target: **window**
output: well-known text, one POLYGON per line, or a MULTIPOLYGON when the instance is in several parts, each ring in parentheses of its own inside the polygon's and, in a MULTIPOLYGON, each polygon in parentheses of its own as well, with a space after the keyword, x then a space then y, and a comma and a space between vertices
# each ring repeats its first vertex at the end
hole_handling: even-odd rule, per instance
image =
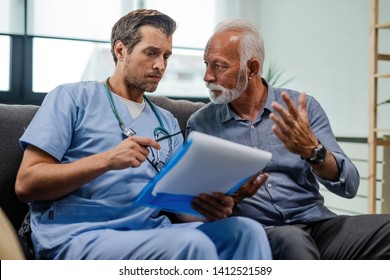
POLYGON ((0 33, 13 34, 24 35, 24 1, 6 0, 0 0, 0 33))
POLYGON ((156 9, 167 14, 177 21, 178 27, 173 39, 173 55, 170 57, 167 70, 158 88, 158 93, 164 95, 172 97, 195 98, 204 98, 209 95, 203 81, 204 68, 203 57, 203 49, 217 21, 216 16, 217 12, 216 3, 222 0, 188 0, 184 1, 172 0, 109 0, 36 0, 32 1, 12 0, 0 0, 0 75, 0 91, 7 93, 0 95, 2 101, 25 103, 40 103, 44 96, 40 93, 46 93, 60 84, 88 80, 102 80, 111 75, 114 69, 114 63, 110 51, 110 39, 112 26, 120 17, 137 8, 147 8, 156 9), (183 12, 190 8, 192 12, 183 12))
POLYGON ((35 0, 28 4, 27 9, 28 13, 27 22, 27 34, 34 36, 33 43, 33 74, 32 88, 33 92, 48 92, 58 85, 64 83, 75 82, 83 80, 102 80, 111 74, 114 68, 114 63, 110 53, 110 47, 109 43, 112 25, 122 16, 122 9, 132 10, 132 4, 122 5, 125 1, 117 0, 110 1, 102 0, 35 0), (48 11, 58 11, 62 12, 51 13, 48 11))
POLYGON ((10 83, 9 85, 10 79, 10 37, 8 36, 0 36, 0 62, 1 60, 0 67, 0 91, 8 91, 10 88, 10 83))
POLYGON ((212 33, 212 30, 216 24, 216 1, 204 0, 188 0, 184 1, 172 0, 146 0, 144 6, 146 8, 156 9, 172 17, 178 24, 178 28, 174 35, 173 42, 174 46, 179 47, 202 49, 205 47, 208 39, 212 33))
POLYGON ((112 26, 119 17, 125 14, 125 10, 132 10, 132 1, 110 0, 111 1, 103 0, 36 0, 32 1, 28 1, 27 8, 27 34, 34 36, 57 37, 65 38, 91 40, 109 41, 112 26), (122 2, 131 2, 126 6, 122 6, 122 2))
POLYGON ((204 71, 203 50, 217 22, 217 16, 216 1, 204 0, 187 1, 167 0, 162 1, 158 0, 146 0, 144 4, 146 8, 156 9, 170 16, 178 23, 178 27, 173 37, 174 50, 163 78, 158 87, 156 93, 167 96, 176 97, 208 97, 208 91, 203 80, 204 71), (187 11, 191 9, 190 13, 182 11, 187 11))
POLYGON ((6 92, 10 91, 11 65, 11 38, 9 34, 19 35, 24 33, 24 10, 23 1, 5 0, 0 0, 0 67, 0 92, 6 92))
POLYGON ((171 97, 181 97, 185 98, 208 97, 208 91, 203 80, 204 71, 203 50, 174 49, 172 55, 169 59, 168 66, 163 78, 160 83, 156 91, 157 94, 159 94, 171 97))
POLYGON ((33 42, 33 92, 47 92, 53 89, 60 84, 65 83, 70 83, 85 80, 103 80, 112 74, 114 68, 114 64, 110 49, 110 44, 87 42, 83 41, 63 40, 57 39, 35 38, 33 42))

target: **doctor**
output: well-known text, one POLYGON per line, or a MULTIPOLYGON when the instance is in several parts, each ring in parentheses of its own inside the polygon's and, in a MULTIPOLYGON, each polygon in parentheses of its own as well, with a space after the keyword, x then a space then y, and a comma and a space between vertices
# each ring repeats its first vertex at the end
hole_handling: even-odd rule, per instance
MULTIPOLYGON (((181 148, 183 139, 180 133, 168 140, 157 142, 154 138, 179 132, 178 123, 171 113, 155 106, 145 98, 144 92, 154 92, 163 75, 172 51, 172 37, 177 25, 170 17, 154 10, 136 10, 122 17, 113 27, 111 40, 113 57, 116 67, 112 76, 103 82, 91 81, 60 85, 47 95, 41 107, 21 138, 20 142, 25 151, 16 182, 16 192, 20 199, 30 203, 32 238, 37 257, 43 259, 271 259, 269 244, 262 226, 249 218, 238 217, 224 218, 232 213, 233 198, 220 194, 198 197, 198 208, 213 222, 203 223, 198 222, 179 224, 172 224, 166 216, 159 216, 159 210, 133 204, 132 200, 157 173, 175 152, 181 148)), ((260 186, 252 179, 248 184, 260 186)))

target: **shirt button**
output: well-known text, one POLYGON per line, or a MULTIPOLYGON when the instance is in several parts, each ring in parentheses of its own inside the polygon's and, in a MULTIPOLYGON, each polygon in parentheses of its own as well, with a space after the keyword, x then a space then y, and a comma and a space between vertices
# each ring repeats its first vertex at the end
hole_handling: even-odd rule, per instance
POLYGON ((270 184, 269 182, 267 185, 268 188, 271 188, 272 186, 271 182, 270 184))
POLYGON ((249 127, 253 130, 254 129, 254 125, 252 125, 249 127))

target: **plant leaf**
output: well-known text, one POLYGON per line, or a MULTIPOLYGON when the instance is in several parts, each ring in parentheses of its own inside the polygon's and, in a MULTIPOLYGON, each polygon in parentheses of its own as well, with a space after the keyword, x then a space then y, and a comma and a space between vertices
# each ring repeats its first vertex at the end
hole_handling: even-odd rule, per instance
POLYGON ((294 79, 293 77, 283 81, 281 78, 283 74, 284 71, 282 70, 280 66, 279 66, 274 63, 270 63, 266 70, 263 74, 264 79, 271 85, 273 86, 280 87, 288 83, 294 79))
POLYGON ((386 100, 377 104, 377 106, 379 106, 385 104, 390 103, 390 99, 386 100))

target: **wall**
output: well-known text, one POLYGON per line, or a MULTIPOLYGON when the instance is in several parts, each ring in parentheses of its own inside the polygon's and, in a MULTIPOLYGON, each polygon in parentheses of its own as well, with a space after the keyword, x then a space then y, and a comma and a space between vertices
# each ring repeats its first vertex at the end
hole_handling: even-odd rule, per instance
MULTIPOLYGON (((345 136, 368 137, 368 117, 369 25, 369 0, 293 0, 248 0, 240 1, 241 7, 230 12, 229 16, 247 18, 256 24, 262 31, 264 37, 266 50, 266 65, 270 63, 278 65, 284 70, 283 79, 294 78, 287 86, 314 96, 321 102, 331 122, 334 132, 338 136, 345 136)), ((390 21, 390 1, 381 0, 381 21, 390 21)), ((390 53, 390 30, 385 30, 379 48, 390 53)), ((390 126, 386 120, 390 120, 390 104, 382 107, 380 114, 381 124, 390 126)), ((387 98, 390 98, 390 78, 386 81, 382 81, 379 87, 382 92, 388 92, 387 98)), ((388 69, 390 65, 381 64, 382 69, 388 69)))

